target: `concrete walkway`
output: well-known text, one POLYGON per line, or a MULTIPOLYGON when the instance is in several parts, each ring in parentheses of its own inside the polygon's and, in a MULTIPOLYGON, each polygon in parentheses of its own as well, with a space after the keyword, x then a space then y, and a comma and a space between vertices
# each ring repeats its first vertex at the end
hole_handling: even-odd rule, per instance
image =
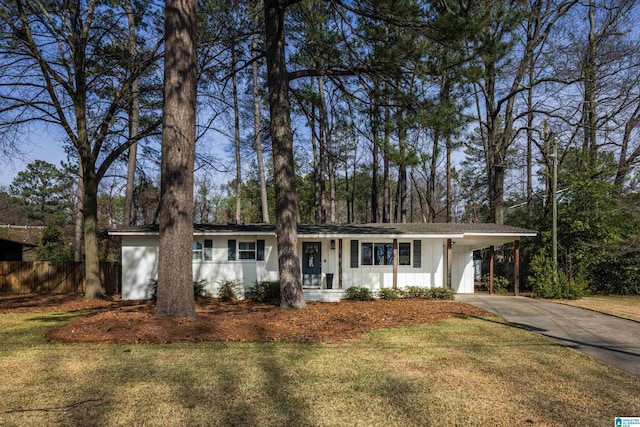
POLYGON ((468 303, 495 313, 510 322, 554 339, 567 346, 594 357, 640 378, 640 323, 561 304, 520 297, 476 294, 475 295, 456 295, 456 301, 468 303))

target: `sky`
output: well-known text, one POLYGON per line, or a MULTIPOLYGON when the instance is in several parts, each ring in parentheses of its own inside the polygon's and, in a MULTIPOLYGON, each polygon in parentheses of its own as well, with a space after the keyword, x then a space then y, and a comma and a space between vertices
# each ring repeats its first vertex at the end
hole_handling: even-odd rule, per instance
POLYGON ((24 135, 24 142, 18 146, 22 153, 17 155, 6 158, 4 162, 0 163, 0 187, 8 187, 19 172, 25 170, 27 164, 36 160, 43 160, 53 164, 59 167, 61 161, 67 161, 67 156, 62 147, 63 136, 49 127, 39 127, 36 129, 31 129, 28 134, 24 135))

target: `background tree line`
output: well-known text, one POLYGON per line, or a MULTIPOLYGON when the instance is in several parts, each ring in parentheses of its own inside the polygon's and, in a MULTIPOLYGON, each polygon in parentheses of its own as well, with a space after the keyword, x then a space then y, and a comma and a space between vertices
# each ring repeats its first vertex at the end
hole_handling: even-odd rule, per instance
MULTIPOLYGON (((599 283, 601 254, 618 260, 625 275, 638 259, 638 175, 640 110, 638 4, 629 0, 535 0, 502 2, 403 0, 223 2, 208 0, 198 2, 196 155, 193 211, 196 222, 276 222, 284 217, 277 197, 294 196, 297 208, 288 213, 305 223, 478 221, 515 224, 543 231, 538 242, 527 246, 537 252, 548 246, 550 199, 560 193, 561 266, 570 276, 580 271, 599 283), (274 124, 274 92, 285 87, 291 125, 274 124), (558 144, 559 186, 552 189, 553 144, 558 144), (281 75, 275 75, 267 62, 277 60, 281 75), (278 52, 276 36, 284 40, 284 52, 278 52), (274 134, 288 125, 290 134, 274 134)), ((64 173, 72 179, 73 202, 76 260, 83 254, 96 294, 101 290, 95 267, 99 256, 97 235, 99 228, 159 222, 160 188, 160 145, 164 49, 163 10, 157 5, 129 0, 105 3, 92 0, 29 2, 4 0, 0 6, 3 45, 0 49, 0 147, 11 157, 28 141, 30 125, 62 129, 66 140, 50 142, 67 146, 72 167, 64 173)), ((15 189, 8 191, 20 200, 28 197, 15 189)))

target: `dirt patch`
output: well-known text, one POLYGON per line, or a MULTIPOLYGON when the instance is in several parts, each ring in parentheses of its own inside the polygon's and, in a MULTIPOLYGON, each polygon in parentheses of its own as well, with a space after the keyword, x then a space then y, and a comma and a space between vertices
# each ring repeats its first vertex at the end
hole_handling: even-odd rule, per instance
POLYGON ((351 339, 375 329, 434 323, 454 317, 477 317, 492 316, 489 312, 467 304, 449 301, 405 300, 386 301, 380 300, 367 302, 345 301, 334 303, 309 302, 307 308, 302 310, 282 310, 277 306, 255 303, 248 301, 222 302, 216 299, 200 300, 196 302, 197 319, 164 319, 153 316, 154 303, 146 301, 85 301, 79 296, 50 296, 50 302, 45 296, 37 295, 35 300, 41 302, 41 306, 29 302, 29 297, 12 298, 0 296, 0 313, 19 312, 66 312, 81 311, 90 313, 60 328, 51 330, 45 335, 48 339, 63 342, 120 343, 158 343, 224 341, 251 342, 333 342, 351 339))

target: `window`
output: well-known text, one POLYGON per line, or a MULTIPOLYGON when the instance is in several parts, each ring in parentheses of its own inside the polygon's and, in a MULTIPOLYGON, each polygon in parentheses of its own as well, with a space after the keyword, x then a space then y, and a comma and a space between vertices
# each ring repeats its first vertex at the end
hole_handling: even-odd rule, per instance
POLYGON ((351 240, 350 257, 350 267, 353 268, 358 268, 358 240, 351 240))
POLYGON ((375 243, 375 256, 374 260, 376 265, 393 265, 393 243, 375 243))
POLYGON ((256 243, 252 241, 253 242, 239 242, 238 246, 239 260, 256 260, 256 243))
POLYGON ((228 260, 236 260, 236 240, 232 239, 228 241, 228 260))
POLYGON ((421 240, 415 240, 413 241, 414 247, 413 254, 414 258, 413 267, 416 268, 421 268, 421 240))
POLYGON ((201 261, 203 260, 208 261, 212 261, 213 245, 213 241, 209 239, 204 239, 204 246, 202 241, 194 241, 192 248, 192 260, 196 260, 201 261))
POLYGON ((247 241, 242 241, 238 242, 234 239, 228 240, 228 260, 232 261, 239 260, 252 260, 265 261, 265 240, 247 241))
POLYGON ((203 247, 202 242, 196 241, 193 242, 192 251, 192 260, 202 260, 203 251, 203 247))
POLYGON ((398 261, 399 265, 409 265, 411 264, 410 259, 410 254, 411 252, 410 247, 410 243, 399 243, 398 252, 398 261))
POLYGON ((205 261, 210 261, 212 260, 213 250, 213 241, 209 239, 205 239, 204 242, 204 246, 203 257, 205 261))
POLYGON ((260 261, 264 261, 265 259, 265 240, 257 240, 256 243, 257 243, 256 260, 260 261))
POLYGON ((362 243, 361 250, 361 265, 372 265, 373 263, 373 244, 371 243, 362 243))

